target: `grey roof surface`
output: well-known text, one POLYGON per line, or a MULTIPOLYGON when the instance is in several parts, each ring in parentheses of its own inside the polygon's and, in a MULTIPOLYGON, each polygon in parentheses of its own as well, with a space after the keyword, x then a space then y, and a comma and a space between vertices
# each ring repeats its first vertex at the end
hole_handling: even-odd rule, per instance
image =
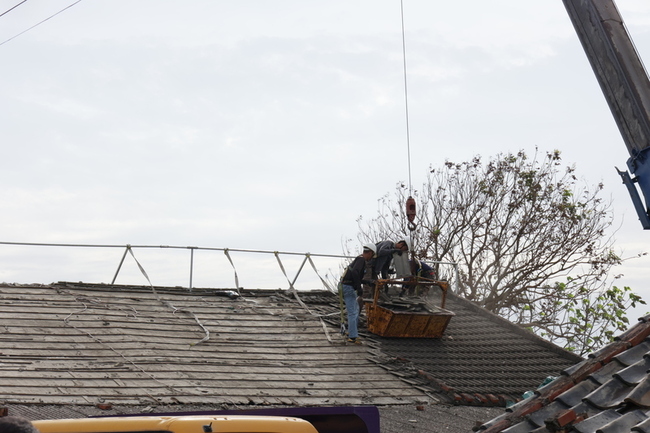
POLYGON ((49 286, 0 285, 0 401, 20 403, 73 404, 159 404, 302 405, 406 404, 431 401, 428 396, 369 360, 364 346, 347 345, 336 330, 328 328, 294 300, 281 294, 248 292, 235 299, 217 295, 231 293, 212 290, 136 287, 62 283, 49 286))
POLYGON ((300 292, 298 300, 292 293, 242 290, 240 296, 226 289, 193 289, 74 283, 60 283, 49 285, 0 285, 0 404, 19 414, 35 419, 156 411, 214 410, 252 407, 369 404, 381 407, 382 431, 465 431, 499 414, 504 409, 448 405, 503 405, 506 400, 517 400, 525 390, 534 389, 547 375, 554 375, 576 362, 576 357, 451 294, 446 307, 456 313, 442 339, 388 339, 364 332, 364 346, 347 345, 339 334, 338 296, 328 292, 300 292))
MULTIPOLYGON (((402 377, 425 389, 444 402, 459 404, 503 405, 519 401, 526 391, 536 389, 548 376, 557 376, 564 369, 583 359, 566 351, 507 321, 448 292, 445 308, 455 313, 441 339, 413 338, 385 338, 366 333, 369 343, 378 353, 377 361, 402 377), (378 355, 385 357, 383 362, 378 355)), ((431 300, 438 305, 440 300, 431 300)))
POLYGON ((481 426, 483 433, 507 432, 511 433, 540 432, 650 432, 650 338, 650 316, 646 316, 612 343, 589 355, 587 359, 563 371, 561 376, 554 381, 535 391, 534 395, 510 408, 502 415, 481 426))

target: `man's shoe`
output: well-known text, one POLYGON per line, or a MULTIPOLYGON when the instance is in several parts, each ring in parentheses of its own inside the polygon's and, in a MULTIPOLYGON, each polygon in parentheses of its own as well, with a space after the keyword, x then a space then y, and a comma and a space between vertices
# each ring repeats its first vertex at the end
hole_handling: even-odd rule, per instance
POLYGON ((362 344, 360 340, 357 338, 349 338, 345 341, 348 343, 356 344, 360 345, 362 344))

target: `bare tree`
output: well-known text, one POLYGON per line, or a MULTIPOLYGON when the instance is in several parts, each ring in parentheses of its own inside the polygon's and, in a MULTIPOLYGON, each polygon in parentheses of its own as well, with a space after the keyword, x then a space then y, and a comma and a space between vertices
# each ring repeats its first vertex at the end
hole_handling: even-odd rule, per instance
MULTIPOLYGON (((431 169, 422 191, 411 193, 419 203, 416 231, 412 232, 416 256, 435 261, 458 262, 460 272, 458 284, 460 295, 571 350, 583 354, 608 341, 615 330, 626 329, 628 322, 624 312, 631 306, 644 302, 627 287, 620 289, 613 285, 612 269, 623 261, 613 250, 613 239, 606 234, 614 221, 609 205, 600 198, 602 184, 590 188, 579 184, 573 166, 562 167, 559 150, 531 160, 524 152, 500 154, 484 163, 480 156, 463 163, 446 162, 441 169, 431 169)), ((409 233, 403 204, 409 192, 405 185, 398 185, 395 203, 386 195, 380 201, 379 215, 368 222, 359 219, 361 241, 395 238, 409 233)))

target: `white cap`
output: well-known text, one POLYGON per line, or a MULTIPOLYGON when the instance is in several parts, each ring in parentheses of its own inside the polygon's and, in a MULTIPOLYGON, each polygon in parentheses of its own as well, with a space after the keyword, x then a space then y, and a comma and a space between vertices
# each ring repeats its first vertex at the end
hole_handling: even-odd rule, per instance
POLYGON ((410 251, 412 249, 412 245, 410 239, 406 238, 404 238, 400 240, 399 239, 398 243, 400 242, 404 242, 407 246, 410 251))
POLYGON ((377 252, 377 249, 375 244, 371 243, 368 243, 363 245, 363 249, 366 250, 370 250, 373 252, 373 256, 375 256, 377 252))

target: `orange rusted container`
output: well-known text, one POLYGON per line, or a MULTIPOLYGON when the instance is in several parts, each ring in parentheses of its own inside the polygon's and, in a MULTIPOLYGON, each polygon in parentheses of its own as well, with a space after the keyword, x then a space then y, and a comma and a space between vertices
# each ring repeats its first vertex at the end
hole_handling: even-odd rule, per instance
MULTIPOLYGON (((455 314, 441 307, 436 307, 428 306, 427 311, 406 311, 378 304, 378 295, 381 288, 381 283, 375 291, 375 297, 373 301, 365 303, 367 316, 367 327, 369 331, 380 336, 385 337, 422 338, 441 338, 449 322, 455 314)), ((443 294, 446 295, 447 284, 443 282, 442 284, 435 284, 443 290, 443 294)), ((443 295, 443 306, 445 297, 443 295)))

